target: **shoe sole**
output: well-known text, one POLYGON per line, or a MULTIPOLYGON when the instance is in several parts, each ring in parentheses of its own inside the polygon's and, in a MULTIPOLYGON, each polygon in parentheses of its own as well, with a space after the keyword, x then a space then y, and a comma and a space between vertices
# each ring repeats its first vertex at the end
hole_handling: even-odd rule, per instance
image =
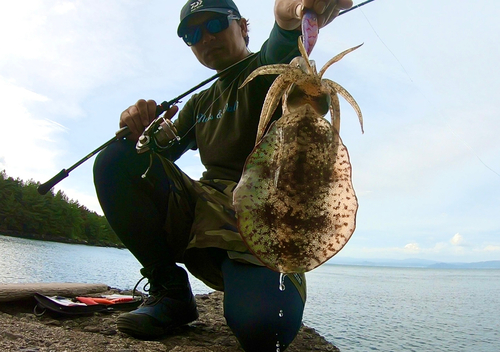
POLYGON ((199 315, 197 311, 195 311, 185 316, 180 320, 178 319, 170 324, 161 327, 153 324, 154 319, 147 315, 127 313, 118 317, 117 322, 117 326, 118 330, 131 336, 139 339, 146 340, 156 339, 168 334, 168 332, 175 328, 186 325, 198 319, 199 315), (142 322, 139 322, 137 317, 142 315, 142 322))

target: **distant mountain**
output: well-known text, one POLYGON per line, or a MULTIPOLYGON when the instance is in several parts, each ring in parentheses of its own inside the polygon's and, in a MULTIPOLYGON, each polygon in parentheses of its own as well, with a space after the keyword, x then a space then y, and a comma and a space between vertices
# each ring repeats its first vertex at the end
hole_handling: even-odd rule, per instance
POLYGON ((348 265, 375 266, 403 267, 427 267, 431 265, 439 263, 440 262, 435 261, 413 258, 401 260, 383 259, 369 258, 371 259, 362 259, 342 257, 334 257, 327 262, 327 264, 348 265))
POLYGON ((426 268, 460 269, 500 269, 500 261, 490 261, 467 263, 447 263, 423 259, 413 258, 401 260, 381 259, 361 259, 341 257, 335 257, 327 262, 327 264, 334 265, 348 265, 371 266, 394 267, 403 267, 426 268))

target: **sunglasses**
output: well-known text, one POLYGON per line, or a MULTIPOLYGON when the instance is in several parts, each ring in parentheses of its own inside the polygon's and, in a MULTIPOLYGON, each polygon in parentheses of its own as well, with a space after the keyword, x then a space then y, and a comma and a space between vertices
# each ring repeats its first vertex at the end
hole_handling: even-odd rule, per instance
POLYGON ((182 37, 185 43, 189 46, 195 45, 201 40, 202 36, 202 27, 204 27, 209 34, 215 34, 220 32, 228 28, 230 20, 239 20, 240 17, 233 15, 225 15, 213 18, 212 18, 198 25, 186 27, 183 31, 182 37))

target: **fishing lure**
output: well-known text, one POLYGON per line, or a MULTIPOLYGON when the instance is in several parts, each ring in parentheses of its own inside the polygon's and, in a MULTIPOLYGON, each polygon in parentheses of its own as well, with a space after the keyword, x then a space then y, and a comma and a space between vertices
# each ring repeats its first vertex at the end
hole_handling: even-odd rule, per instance
POLYGON ((303 37, 303 42, 305 51, 309 57, 317 41, 319 33, 319 29, 317 15, 314 11, 310 10, 305 10, 303 16, 301 24, 302 31, 303 37))
POLYGON ((339 84, 322 77, 328 67, 359 46, 346 50, 328 61, 318 74, 313 61, 309 60, 304 43, 299 38, 299 49, 302 56, 294 58, 289 65, 281 64, 260 67, 251 73, 242 86, 261 74, 279 74, 267 93, 260 118, 255 148, 247 159, 242 176, 233 194, 233 202, 237 214, 239 231, 248 248, 267 267, 285 274, 307 272, 319 266, 341 250, 355 230, 358 202, 352 185, 349 155, 340 137, 340 110, 338 94, 348 101, 356 112, 363 130, 362 114, 354 98, 339 84), (284 114, 265 131, 282 97, 284 114), (323 117, 330 110, 332 124, 323 117))

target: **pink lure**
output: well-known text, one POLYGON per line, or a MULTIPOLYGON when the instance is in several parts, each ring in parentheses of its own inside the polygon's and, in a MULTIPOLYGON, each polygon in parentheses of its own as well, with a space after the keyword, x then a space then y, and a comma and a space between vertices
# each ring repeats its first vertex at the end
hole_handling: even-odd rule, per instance
POLYGON ((309 56, 318 38, 319 29, 317 15, 314 11, 310 10, 305 10, 302 19, 302 31, 304 47, 308 56, 309 56))

